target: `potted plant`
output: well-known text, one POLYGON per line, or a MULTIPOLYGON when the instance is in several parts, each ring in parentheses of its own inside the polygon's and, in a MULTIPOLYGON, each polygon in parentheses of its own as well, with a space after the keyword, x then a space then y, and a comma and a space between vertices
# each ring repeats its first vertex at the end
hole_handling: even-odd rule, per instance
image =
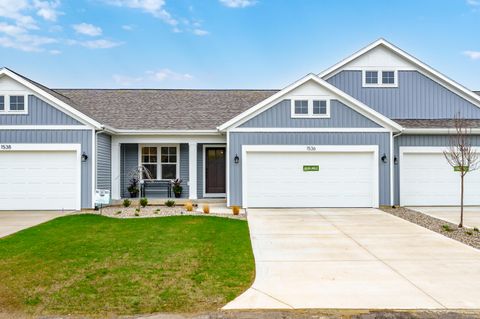
POLYGON ((127 189, 130 194, 131 198, 136 198, 139 192, 138 183, 138 179, 134 177, 133 176, 130 180, 130 184, 128 188, 127 189))
POLYGON ((172 190, 175 196, 175 198, 179 198, 181 195, 183 188, 181 185, 182 181, 183 180, 176 178, 178 179, 173 180, 172 183, 172 190))

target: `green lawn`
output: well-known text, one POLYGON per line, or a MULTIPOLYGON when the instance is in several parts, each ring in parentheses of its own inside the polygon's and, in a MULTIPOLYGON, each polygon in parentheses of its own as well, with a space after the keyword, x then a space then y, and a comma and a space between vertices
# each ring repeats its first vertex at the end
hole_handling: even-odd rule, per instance
POLYGON ((135 219, 116 219, 92 215, 78 215, 59 218, 0 240, 0 310, 39 315, 43 314, 111 315, 162 312, 192 312, 218 309, 248 288, 254 277, 254 263, 247 223, 243 221, 223 218, 182 216, 174 217, 135 219))

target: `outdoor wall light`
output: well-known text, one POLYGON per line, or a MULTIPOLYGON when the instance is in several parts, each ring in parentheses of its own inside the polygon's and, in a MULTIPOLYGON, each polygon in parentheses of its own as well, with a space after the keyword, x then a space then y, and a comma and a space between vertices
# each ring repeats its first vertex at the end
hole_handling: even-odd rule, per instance
POLYGON ((394 156, 394 165, 398 165, 398 160, 397 156, 394 156))
POLYGON ((238 154, 236 154, 234 158, 234 163, 237 164, 238 164, 240 159, 239 158, 238 154))
POLYGON ((382 157, 381 158, 381 159, 383 163, 387 163, 387 157, 385 153, 384 153, 382 157))
POLYGON ((81 156, 81 160, 82 162, 86 162, 88 160, 88 156, 84 151, 81 156))

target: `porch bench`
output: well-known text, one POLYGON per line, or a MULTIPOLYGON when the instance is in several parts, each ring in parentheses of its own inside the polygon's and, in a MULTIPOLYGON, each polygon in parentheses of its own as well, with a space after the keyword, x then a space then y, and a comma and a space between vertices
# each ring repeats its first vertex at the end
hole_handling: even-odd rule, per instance
POLYGON ((172 189, 171 185, 171 181, 165 180, 144 180, 141 184, 140 191, 141 197, 162 197, 167 196, 167 198, 171 198, 172 189))

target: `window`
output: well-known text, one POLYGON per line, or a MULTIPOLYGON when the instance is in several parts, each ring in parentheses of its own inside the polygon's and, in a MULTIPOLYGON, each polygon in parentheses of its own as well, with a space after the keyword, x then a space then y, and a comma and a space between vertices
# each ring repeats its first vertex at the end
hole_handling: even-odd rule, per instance
POLYGON ((169 180, 177 178, 177 164, 178 166, 177 150, 177 146, 143 146, 141 149, 141 165, 145 168, 146 172, 143 172, 142 179, 158 179, 169 180))
POLYGON ((308 100, 295 100, 295 111, 294 113, 298 115, 308 115, 308 100))
POLYGON ((22 94, 22 96, 17 96, 13 95, 9 97, 10 99, 10 111, 21 111, 25 110, 25 98, 22 94))
POLYGON ((382 84, 395 84, 395 72, 393 71, 383 71, 382 74, 382 84))
POLYGON ((144 167, 146 171, 143 171, 142 176, 143 174, 142 179, 157 179, 157 147, 142 147, 141 163, 143 167, 144 167))
POLYGON ((0 111, 4 111, 5 109, 5 98, 4 96, 0 96, 0 111))
POLYGON ((378 72, 376 71, 366 71, 365 74, 365 83, 368 84, 378 84, 378 72))
POLYGON ((327 101, 325 100, 314 100, 313 103, 313 114, 316 115, 326 115, 327 113, 327 101))
POLYGON ((177 166, 177 148, 175 147, 161 147, 161 172, 162 179, 174 179, 176 178, 177 166))

